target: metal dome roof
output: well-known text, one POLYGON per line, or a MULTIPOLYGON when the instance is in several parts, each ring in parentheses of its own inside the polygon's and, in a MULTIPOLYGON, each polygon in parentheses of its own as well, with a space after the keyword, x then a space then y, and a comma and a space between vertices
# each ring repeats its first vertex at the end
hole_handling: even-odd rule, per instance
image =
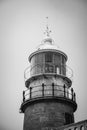
POLYGON ((44 39, 38 47, 37 49, 39 50, 46 49, 54 49, 58 50, 58 48, 54 43, 53 39, 49 38, 45 38, 47 39, 44 39))
POLYGON ((55 45, 53 39, 52 39, 48 37, 49 38, 45 38, 37 48, 35 52, 34 50, 34 52, 30 54, 29 59, 28 57, 29 61, 30 61, 32 57, 33 56, 39 53, 50 51, 53 52, 58 53, 64 56, 66 59, 67 61, 67 56, 64 52, 60 50, 58 46, 55 45))

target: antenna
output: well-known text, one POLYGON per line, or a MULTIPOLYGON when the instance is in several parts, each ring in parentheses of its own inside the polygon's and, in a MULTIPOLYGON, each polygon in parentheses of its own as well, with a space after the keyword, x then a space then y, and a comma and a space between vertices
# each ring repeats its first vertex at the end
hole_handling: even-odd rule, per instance
POLYGON ((46 25, 46 29, 44 33, 44 35, 45 33, 47 37, 50 37, 50 33, 53 32, 49 29, 48 22, 48 17, 46 17, 47 24, 46 25))

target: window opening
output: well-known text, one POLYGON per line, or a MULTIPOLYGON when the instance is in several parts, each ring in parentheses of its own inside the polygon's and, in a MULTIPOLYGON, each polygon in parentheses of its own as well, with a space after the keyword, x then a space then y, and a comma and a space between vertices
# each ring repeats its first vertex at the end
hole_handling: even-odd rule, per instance
POLYGON ((72 123, 73 123, 73 116, 71 114, 67 113, 65 113, 65 125, 72 123))

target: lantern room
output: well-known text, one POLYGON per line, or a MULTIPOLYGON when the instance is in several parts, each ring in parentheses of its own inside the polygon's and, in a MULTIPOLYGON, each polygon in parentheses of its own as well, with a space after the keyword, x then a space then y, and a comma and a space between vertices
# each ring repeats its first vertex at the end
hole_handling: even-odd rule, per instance
POLYGON ((33 75, 44 73, 54 73, 59 74, 66 75, 66 64, 67 58, 66 54, 58 50, 57 47, 54 46, 53 41, 51 38, 47 38, 49 39, 45 39, 36 52, 32 53, 29 58, 29 61, 31 65, 30 75, 32 76, 33 75), (44 43, 44 47, 43 45, 44 43))

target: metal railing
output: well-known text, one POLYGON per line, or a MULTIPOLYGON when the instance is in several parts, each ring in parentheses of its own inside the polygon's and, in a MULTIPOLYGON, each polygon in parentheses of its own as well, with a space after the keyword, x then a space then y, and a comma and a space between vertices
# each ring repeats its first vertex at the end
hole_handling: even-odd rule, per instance
POLYGON ((53 64, 47 63, 43 63, 45 64, 37 64, 33 66, 29 66, 29 67, 25 69, 24 76, 25 80, 29 79, 32 75, 33 76, 40 74, 47 74, 48 73, 55 74, 67 77, 72 80, 73 74, 73 72, 71 68, 65 65, 56 65, 52 63, 53 64))
POLYGON ((52 128, 52 129, 53 130, 87 130, 87 120, 83 120, 85 121, 79 121, 81 122, 74 123, 67 125, 66 125, 59 127, 54 128, 51 127, 51 128, 48 127, 47 127, 42 130, 51 130, 51 129, 52 128))
POLYGON ((73 101, 76 102, 76 96, 74 91, 72 87, 69 91, 64 84, 64 86, 62 86, 53 84, 55 83, 45 85, 43 82, 42 85, 30 87, 30 88, 24 91, 23 92, 23 102, 25 102, 25 101, 37 98, 52 97, 63 97, 73 101))
POLYGON ((87 120, 83 120, 85 121, 82 121, 75 123, 64 126, 59 128, 61 130, 87 130, 87 120))

